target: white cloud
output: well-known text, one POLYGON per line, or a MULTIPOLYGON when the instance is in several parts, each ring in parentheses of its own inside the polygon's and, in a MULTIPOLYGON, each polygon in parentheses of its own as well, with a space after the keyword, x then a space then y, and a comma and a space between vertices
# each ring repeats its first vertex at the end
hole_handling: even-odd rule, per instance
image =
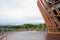
POLYGON ((1 21, 0 19, 0 24, 3 23, 1 24, 8 23, 8 24, 12 23, 15 24, 13 23, 17 24, 21 23, 19 24, 23 23, 21 24, 26 23, 35 23, 33 22, 38 23, 44 23, 44 22, 41 15, 37 6, 37 0, 0 0, 0 9, 1 7, 0 12, 0 17, 1 21), (8 20, 7 21, 7 19, 8 19, 8 20))

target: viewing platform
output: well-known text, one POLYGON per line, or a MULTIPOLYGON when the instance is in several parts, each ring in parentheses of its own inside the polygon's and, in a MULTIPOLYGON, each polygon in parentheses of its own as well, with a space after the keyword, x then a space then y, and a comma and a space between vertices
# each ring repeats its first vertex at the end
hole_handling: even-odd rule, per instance
POLYGON ((24 31, 20 32, 16 32, 9 35, 6 35, 1 39, 0 40, 60 40, 60 35, 56 34, 51 34, 44 32, 40 31, 42 32, 38 31, 24 31))

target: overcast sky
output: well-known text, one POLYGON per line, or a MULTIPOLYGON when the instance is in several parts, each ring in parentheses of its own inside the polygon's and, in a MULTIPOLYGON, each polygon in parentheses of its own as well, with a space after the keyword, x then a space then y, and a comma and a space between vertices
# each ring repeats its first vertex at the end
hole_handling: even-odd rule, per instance
POLYGON ((13 24, 11 25, 15 24, 13 25, 17 24, 15 25, 28 23, 37 24, 44 23, 44 21, 42 17, 40 12, 39 11, 38 7, 37 6, 37 0, 0 0, 0 25, 6 25, 6 24, 10 25, 13 24))

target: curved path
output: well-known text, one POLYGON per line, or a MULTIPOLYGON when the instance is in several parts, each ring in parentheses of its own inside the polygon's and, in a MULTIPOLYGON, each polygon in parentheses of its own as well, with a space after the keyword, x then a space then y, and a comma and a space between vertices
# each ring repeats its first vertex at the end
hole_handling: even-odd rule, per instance
POLYGON ((3 40, 45 40, 46 34, 35 31, 24 31, 22 32, 18 32, 10 35, 2 39, 3 40))

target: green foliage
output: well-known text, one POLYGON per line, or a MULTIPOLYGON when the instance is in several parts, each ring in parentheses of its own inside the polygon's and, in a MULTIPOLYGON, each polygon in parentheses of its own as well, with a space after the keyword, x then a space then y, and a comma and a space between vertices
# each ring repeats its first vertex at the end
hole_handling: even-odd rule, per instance
POLYGON ((47 27, 46 26, 45 24, 35 24, 37 25, 29 24, 25 24, 23 25, 19 25, 9 26, 11 25, 5 26, 0 26, 0 28, 8 28, 19 29, 28 29, 35 30, 43 28, 43 29, 47 27))

